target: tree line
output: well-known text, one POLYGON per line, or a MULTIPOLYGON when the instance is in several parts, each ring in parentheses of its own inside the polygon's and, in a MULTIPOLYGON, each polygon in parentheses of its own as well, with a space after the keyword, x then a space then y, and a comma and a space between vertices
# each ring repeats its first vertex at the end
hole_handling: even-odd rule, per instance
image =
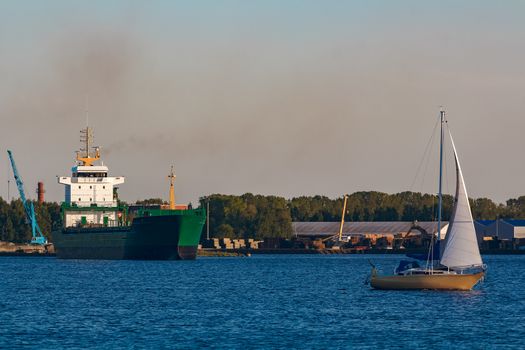
MULTIPOLYGON (((31 240, 32 236, 31 227, 26 218, 24 207, 20 199, 13 200, 9 203, 0 197, 0 241, 6 241, 20 243, 25 243, 31 240)), ((62 226, 62 220, 60 212, 60 205, 53 202, 47 202, 40 204, 37 202, 33 202, 38 223, 44 235, 49 239, 52 231, 58 229, 62 226)))
MULTIPOLYGON (((247 194, 235 195, 214 194, 200 198, 199 206, 205 208, 209 205, 210 211, 209 220, 211 237, 252 238, 260 239, 276 237, 289 238, 292 234, 292 222, 297 221, 317 222, 322 221, 341 221, 343 197, 333 199, 325 196, 304 196, 287 199, 283 197, 247 194)), ((438 198, 434 195, 412 192, 404 192, 393 194, 371 191, 349 194, 345 216, 346 221, 431 221, 437 219, 438 198)), ((31 229, 26 220, 23 204, 19 199, 8 202, 0 197, 0 241, 25 242, 31 240, 31 229)), ((470 199, 473 217, 478 220, 484 220, 500 218, 525 218, 525 195, 517 198, 508 200, 503 204, 498 204, 487 198, 470 199)), ((44 234, 49 238, 51 232, 62 227, 62 222, 59 204, 51 202, 40 204, 34 202, 38 222, 44 234)), ((450 218, 453 202, 453 196, 443 195, 443 221, 450 218)), ((138 201, 144 205, 163 203, 162 199, 155 198, 138 201)))
MULTIPOLYGON (((255 195, 249 193, 238 196, 232 195, 215 194, 200 198, 200 206, 205 208, 209 201, 210 237, 255 238, 263 239, 270 237, 278 237, 289 238, 292 234, 292 222, 301 221, 307 222, 340 221, 343 207, 343 197, 333 199, 325 196, 304 196, 287 199, 282 197, 255 195)), ((345 216, 345 221, 437 221, 438 203, 438 197, 434 195, 415 192, 404 192, 393 194, 371 191, 351 193, 348 198, 345 216)), ((499 218, 525 218, 525 195, 515 199, 508 199, 505 204, 498 204, 487 198, 470 199, 471 208, 474 219, 479 220, 489 220, 499 218)), ((449 195, 443 195, 442 217, 444 221, 449 220, 452 210, 454 198, 449 195)))

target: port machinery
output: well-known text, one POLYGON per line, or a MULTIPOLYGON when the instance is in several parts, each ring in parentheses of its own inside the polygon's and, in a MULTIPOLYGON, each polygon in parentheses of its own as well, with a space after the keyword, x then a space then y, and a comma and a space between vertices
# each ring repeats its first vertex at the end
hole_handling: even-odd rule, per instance
POLYGON ((338 233, 335 234, 325 238, 320 241, 324 243, 328 241, 331 242, 333 248, 337 249, 342 247, 341 246, 345 243, 342 238, 343 229, 345 221, 345 217, 346 213, 347 203, 349 195, 345 194, 343 198, 343 205, 340 225, 338 233))
POLYGON ((48 243, 39 226, 36 217, 33 202, 27 200, 24 189, 22 180, 18 172, 14 158, 11 151, 7 149, 7 151, 12 168, 15 180, 25 211, 27 219, 31 226, 32 232, 32 237, 30 243, 33 244, 44 245, 48 243))

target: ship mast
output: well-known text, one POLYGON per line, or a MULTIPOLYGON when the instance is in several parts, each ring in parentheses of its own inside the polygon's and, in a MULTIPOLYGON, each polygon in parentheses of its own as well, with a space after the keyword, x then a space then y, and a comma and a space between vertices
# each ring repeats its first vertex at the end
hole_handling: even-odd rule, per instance
POLYGON ((174 175, 174 170, 172 165, 171 168, 171 172, 169 176, 167 177, 170 179, 170 183, 169 202, 169 208, 172 210, 176 209, 175 208, 175 200, 174 185, 174 181, 176 177, 175 173, 174 175))
POLYGON ((445 112, 442 108, 440 111, 440 156, 439 173, 438 198, 439 202, 438 207, 438 215, 437 238, 437 242, 438 252, 439 256, 436 258, 440 259, 441 255, 440 236, 441 232, 442 218, 442 183, 443 161, 443 153, 444 131, 443 127, 445 122, 445 112))
POLYGON ((80 140, 81 144, 85 147, 80 149, 77 153, 76 159, 80 162, 82 166, 92 166, 92 163, 100 159, 100 152, 98 147, 92 147, 93 139, 93 130, 88 126, 80 131, 80 140), (90 152, 90 148, 95 148, 95 153, 90 152))

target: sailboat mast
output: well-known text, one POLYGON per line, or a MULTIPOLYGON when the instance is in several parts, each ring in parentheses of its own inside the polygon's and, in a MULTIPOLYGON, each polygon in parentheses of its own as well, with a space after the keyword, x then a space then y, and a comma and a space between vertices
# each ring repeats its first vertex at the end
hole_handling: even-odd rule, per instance
POLYGON ((445 119, 445 111, 441 108, 440 115, 441 122, 440 135, 440 158, 439 173, 438 198, 439 202, 438 207, 438 218, 437 237, 437 241, 439 245, 440 239, 441 226, 442 216, 442 182, 443 160, 443 149, 444 135, 444 131, 443 127, 445 119))

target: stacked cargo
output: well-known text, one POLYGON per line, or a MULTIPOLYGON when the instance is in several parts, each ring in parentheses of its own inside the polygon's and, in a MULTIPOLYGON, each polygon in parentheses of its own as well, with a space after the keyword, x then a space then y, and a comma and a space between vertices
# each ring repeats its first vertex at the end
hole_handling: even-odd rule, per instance
POLYGON ((233 243, 234 249, 239 249, 244 248, 246 247, 245 240, 243 239, 233 239, 233 243))
POLYGON ((204 248, 205 249, 211 249, 222 250, 224 249, 228 250, 249 249, 259 249, 259 244, 264 241, 258 241, 252 238, 246 239, 216 238, 212 238, 208 240, 203 240, 200 249, 204 248))
POLYGON ((258 249, 259 243, 262 241, 254 241, 256 240, 249 238, 247 244, 247 248, 252 249, 258 249))
POLYGON ((229 238, 223 238, 222 241, 223 245, 222 243, 224 249, 233 249, 234 245, 233 247, 232 240, 229 238))
POLYGON ((213 239, 203 240, 202 243, 202 248, 206 248, 221 249, 221 246, 218 238, 211 238, 213 239))

